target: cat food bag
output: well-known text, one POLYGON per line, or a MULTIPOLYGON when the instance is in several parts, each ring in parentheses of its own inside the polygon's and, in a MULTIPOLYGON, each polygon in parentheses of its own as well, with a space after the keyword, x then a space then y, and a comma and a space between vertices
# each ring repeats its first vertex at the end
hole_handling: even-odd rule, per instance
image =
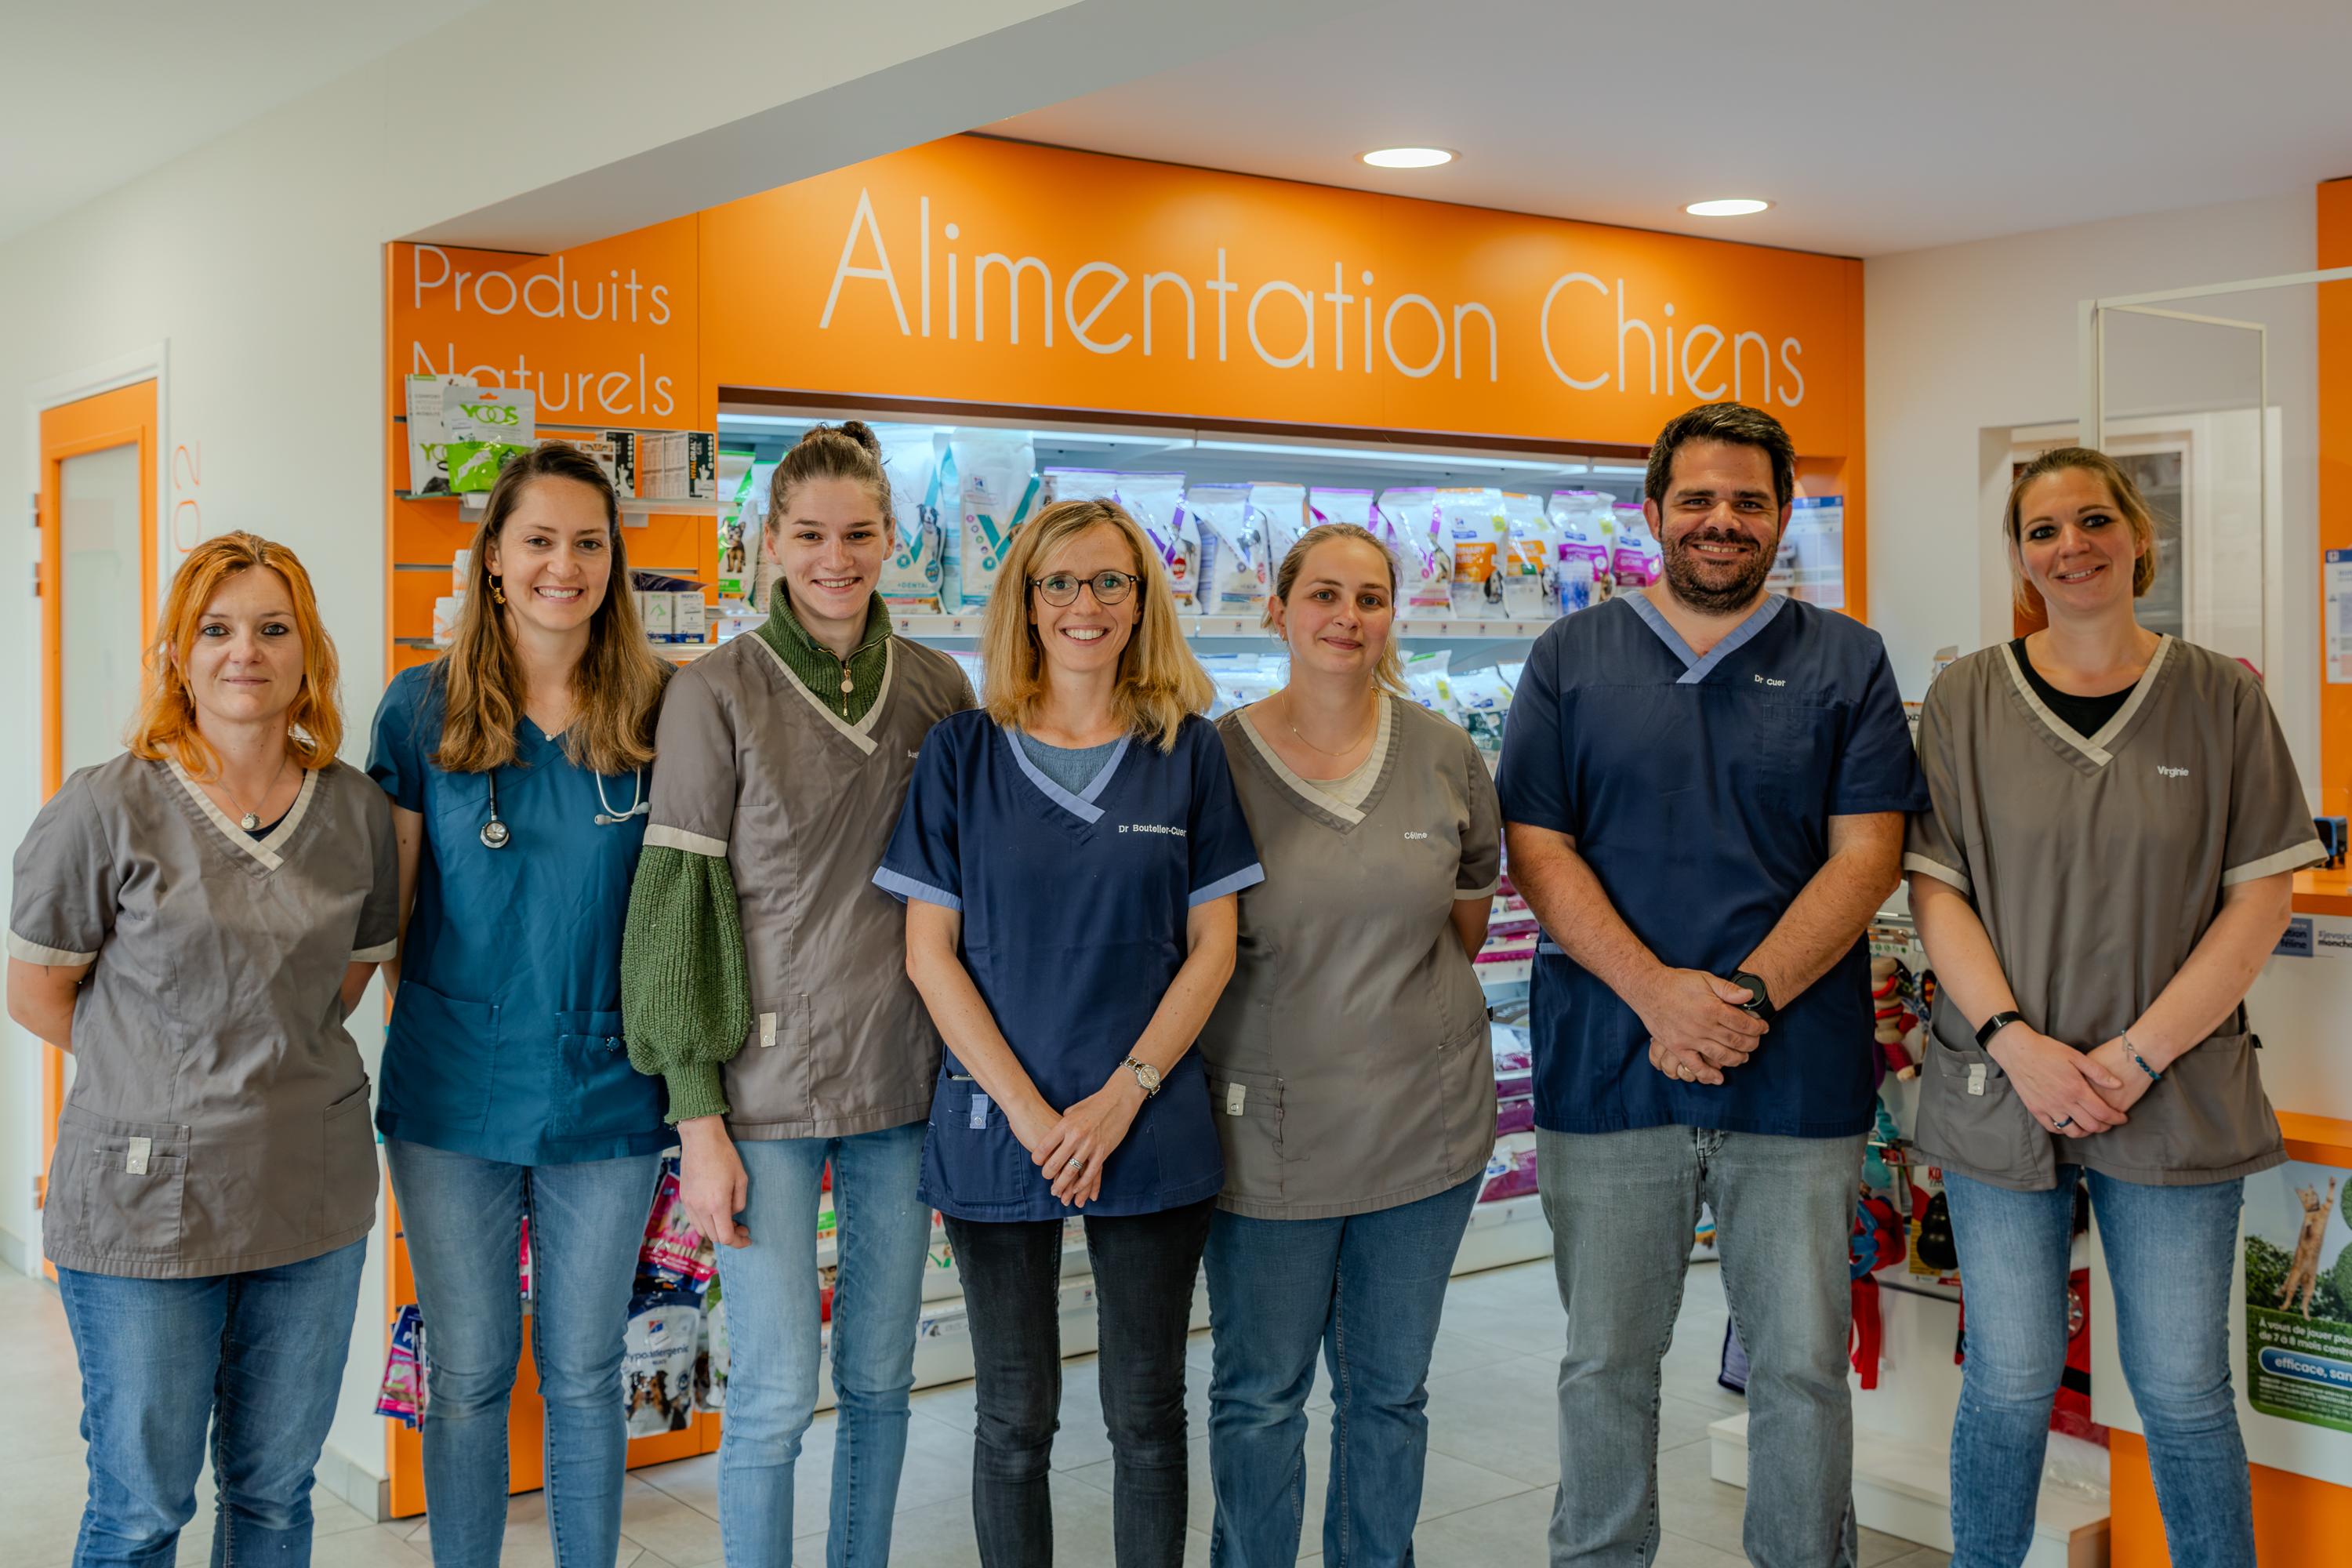
POLYGON ((1118 474, 1115 500, 1139 524, 1166 565, 1178 612, 1190 615, 1198 608, 1203 542, 1199 530, 1190 517, 1184 502, 1185 477, 1180 473, 1118 474))
POLYGON ((1460 721, 1480 751, 1498 753, 1514 689, 1500 669, 1490 667, 1458 674, 1449 674, 1446 684, 1460 721))
POLYGON ((1451 606, 1454 616, 1468 618, 1494 617, 1502 614, 1503 587, 1502 570, 1508 544, 1508 521, 1503 510, 1500 490, 1490 488, 1442 489, 1435 492, 1435 506, 1451 556, 1451 606))
POLYGON ((632 1438, 683 1430, 693 1415, 696 1356, 702 1316, 696 1298, 687 1292, 656 1290, 640 1293, 632 1300, 625 1332, 624 1381, 626 1429, 632 1438))
POLYGON ((1055 468, 1043 470, 1039 507, 1074 500, 1116 500, 1120 475, 1111 470, 1055 468))
POLYGON ((1459 722, 1459 714, 1452 700, 1449 681, 1450 648, 1410 654, 1403 659, 1402 669, 1407 695, 1420 706, 1459 722))
POLYGON ((1503 615, 1515 619, 1548 618, 1556 613, 1556 589, 1552 571, 1555 535, 1542 502, 1530 494, 1505 492, 1501 499, 1508 535, 1501 571, 1503 615))
MULTIPOLYGON (((1310 513, 1306 486, 1282 482, 1255 482, 1249 486, 1251 504, 1256 510, 1264 542, 1261 557, 1261 600, 1272 596, 1281 565, 1303 531, 1318 520, 1310 513)), ((1362 492, 1369 513, 1370 493, 1362 492)))
POLYGON ((403 1305, 393 1326, 376 1414, 401 1421, 413 1429, 421 1425, 427 1401, 423 1346, 424 1339, 420 1309, 415 1304, 403 1305))
POLYGON ((1615 539, 1612 553, 1611 569, 1617 588, 1648 585, 1659 578, 1663 555, 1649 534, 1641 506, 1630 503, 1617 503, 1614 507, 1615 539))
POLYGON ((645 1286, 654 1289, 681 1289, 698 1295, 707 1289, 716 1271, 714 1247, 695 1227, 679 1200, 680 1187, 678 1171, 666 1161, 656 1189, 640 1252, 638 1277, 645 1286))
POLYGON ((1035 512, 1042 482, 1034 468, 1033 446, 1024 438, 959 432, 949 444, 960 486, 961 608, 984 606, 994 588, 1013 535, 1035 512))
POLYGON ((927 434, 886 437, 881 447, 884 470, 890 482, 893 531, 877 589, 887 606, 917 613, 940 613, 944 609, 945 527, 942 521, 942 476, 953 469, 943 463, 937 438, 927 434))
POLYGON ((1185 510, 1200 533, 1202 550, 1200 607, 1203 614, 1244 616, 1255 614, 1263 605, 1270 574, 1261 513, 1252 503, 1252 486, 1245 484, 1193 485, 1184 495, 1185 510))
POLYGON ((1390 489, 1381 494, 1377 508, 1402 567, 1398 613, 1407 618, 1444 618, 1452 613, 1453 553, 1450 533, 1441 514, 1435 489, 1424 487, 1390 489))

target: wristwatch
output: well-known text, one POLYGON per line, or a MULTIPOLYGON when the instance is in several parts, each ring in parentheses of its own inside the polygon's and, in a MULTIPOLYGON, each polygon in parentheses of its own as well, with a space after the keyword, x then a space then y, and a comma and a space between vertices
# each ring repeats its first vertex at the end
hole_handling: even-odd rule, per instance
POLYGON ((1131 1072, 1148 1098, 1156 1096, 1161 1086, 1163 1076, 1158 1068, 1130 1055, 1120 1064, 1131 1072))
POLYGON ((1745 988, 1749 994, 1749 1001, 1739 1005, 1741 1010, 1769 1025, 1776 1020, 1778 1010, 1771 1002, 1766 984, 1762 979, 1749 972, 1739 969, 1727 977, 1730 984, 1745 988))

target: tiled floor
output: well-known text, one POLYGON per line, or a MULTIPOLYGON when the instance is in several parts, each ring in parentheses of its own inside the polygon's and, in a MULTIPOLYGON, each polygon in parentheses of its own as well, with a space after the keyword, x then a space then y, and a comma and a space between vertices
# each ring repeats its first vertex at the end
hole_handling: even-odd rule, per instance
MULTIPOLYGON (((1454 1281, 1430 1379, 1431 1451, 1415 1551, 1422 1568, 1512 1568, 1539 1565, 1558 1467, 1552 1397, 1562 1319, 1548 1264, 1525 1264, 1454 1281)), ((0 1432, 0 1563, 14 1568, 62 1568, 69 1560, 84 1484, 73 1353, 53 1289, 0 1268, 0 1341, 17 1345, 30 1374, 0 1432)), ((1706 1425, 1743 1406, 1713 1381, 1726 1316, 1715 1267, 1695 1265, 1666 1367, 1660 1464, 1664 1526, 1659 1568, 1723 1568, 1739 1563, 1742 1492, 1708 1478, 1706 1425)), ((968 1384, 918 1393, 891 1557, 909 1568, 977 1568, 968 1509, 972 1395, 968 1384)), ((714 1455, 631 1473, 624 1507, 624 1541, 617 1568, 698 1568, 720 1562, 714 1455)), ((1058 1561, 1090 1568, 1111 1563, 1111 1468, 1090 1357, 1067 1366, 1054 1496, 1058 1561)), ((373 1526, 337 1500, 320 1500, 313 1560, 319 1568, 424 1568, 431 1554, 423 1520, 373 1526)), ((1210 1510, 1204 1432, 1209 1341, 1202 1332, 1190 1351, 1192 1484, 1187 1563, 1206 1564, 1210 1510)), ((821 1565, 831 1462, 831 1417, 822 1417, 810 1434, 798 1471, 795 1520, 820 1528, 799 1538, 797 1562, 821 1565)), ((534 1494, 513 1500, 504 1561, 508 1568, 551 1568, 542 1500, 534 1494)), ((1312 1400, 1305 1550, 1319 1547, 1328 1438, 1327 1391, 1312 1400)), ((1943 1554, 1864 1531, 1859 1568, 1930 1568, 1943 1554)), ((211 1516, 207 1478, 179 1554, 183 1565, 208 1562, 211 1516)))

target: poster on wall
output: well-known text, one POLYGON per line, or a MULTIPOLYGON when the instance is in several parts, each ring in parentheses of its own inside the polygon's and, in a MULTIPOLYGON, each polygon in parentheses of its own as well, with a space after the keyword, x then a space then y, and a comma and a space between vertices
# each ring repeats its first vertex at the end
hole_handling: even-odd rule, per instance
POLYGON ((2325 552, 2324 609, 2326 680, 2331 683, 2352 683, 2352 549, 2330 549, 2325 552))
POLYGON ((1791 571, 1788 592, 1791 597, 1828 609, 1844 607, 1844 499, 1841 496, 1799 497, 1793 500, 1782 552, 1791 571))
POLYGON ((2247 1179, 2245 1186, 2245 1285, 2248 1397, 2254 1410, 2279 1417, 2352 1433, 2352 1233, 2338 1202, 2352 1172, 2296 1161, 2247 1179))

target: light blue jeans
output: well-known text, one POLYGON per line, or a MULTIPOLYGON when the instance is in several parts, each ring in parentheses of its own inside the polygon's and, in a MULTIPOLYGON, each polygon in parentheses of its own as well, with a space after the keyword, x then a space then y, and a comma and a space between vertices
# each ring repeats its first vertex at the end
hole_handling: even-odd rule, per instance
POLYGON ((298 1568, 310 1561, 313 1521, 310 1499, 316 1464, 331 1426, 352 1336, 366 1242, 362 1240, 301 1262, 237 1274, 178 1279, 129 1278, 58 1268, 58 1285, 81 1375, 90 1489, 72 1559, 76 1568, 166 1568, 175 1561, 180 1532, 195 1510, 194 1490, 210 1431, 218 1506, 210 1556, 213 1566, 274 1562, 298 1568))
POLYGON ((1483 1175, 1449 1190, 1384 1210, 1329 1219, 1267 1220, 1219 1212, 1212 1222, 1204 1257, 1212 1308, 1213 1359, 1209 1415, 1210 1464, 1216 1501, 1210 1553, 1214 1568, 1292 1568, 1299 1552, 1305 1497, 1307 1415, 1318 1348, 1333 1381, 1332 1454, 1320 1550, 1329 1568, 1410 1565, 1427 1452, 1426 1378, 1447 1286, 1483 1175))
MULTIPOLYGON (((2242 1181, 2167 1187, 2128 1183, 2091 1172, 2090 1192, 2116 1303, 2119 1357, 2144 1428, 2154 1484, 2175 1568, 2251 1568, 2256 1563, 2248 1463, 2234 1410, 2228 1322, 2242 1181)), ((2015 1568, 2030 1549, 2053 1398, 2063 1373, 2068 1335, 2068 1280, 2077 1166, 2061 1165, 2053 1190, 2030 1193, 1999 1188, 1947 1170, 1944 1177, 1967 1300, 1966 1360, 1951 1450, 1955 1568, 2015 1568)))
POLYGON ((660 1163, 657 1154, 533 1167, 505 1163, 388 1138, 384 1145, 425 1325, 429 1397, 421 1437, 430 1540, 436 1568, 497 1568, 506 1527, 509 1485, 508 1415, 522 1344, 518 1263, 522 1220, 529 1214, 533 1276, 532 1346, 544 1412, 545 1496, 557 1568, 609 1568, 618 1551, 626 1440, 622 1370, 628 1303, 660 1163))
POLYGON ((795 1465, 815 1405, 822 1345, 815 1230, 824 1164, 831 1160, 839 1265, 833 1303, 830 1367, 837 1412, 826 1550, 828 1568, 880 1568, 888 1559, 894 1510, 907 1445, 915 1342, 930 1227, 930 1208, 917 1197, 925 1121, 836 1139, 744 1140, 736 1145, 748 1174, 747 1247, 718 1249, 730 1354, 719 1477, 719 1508, 728 1568, 790 1568, 793 1542, 795 1465))
POLYGON ((1750 1352, 1748 1468, 1742 1544, 1756 1568, 1852 1568, 1857 1538, 1851 1495, 1853 1430, 1848 1381, 1851 1303, 1847 1250, 1865 1138, 1798 1138, 1669 1125, 1594 1135, 1538 1131, 1538 1180, 1569 1324, 1559 1384, 1560 1482, 1549 1535, 1552 1565, 1651 1563, 1660 1542, 1656 1464, 1662 1361, 1670 1345, 1701 1203, 1716 1213, 1723 1288, 1742 1342, 1750 1352))

